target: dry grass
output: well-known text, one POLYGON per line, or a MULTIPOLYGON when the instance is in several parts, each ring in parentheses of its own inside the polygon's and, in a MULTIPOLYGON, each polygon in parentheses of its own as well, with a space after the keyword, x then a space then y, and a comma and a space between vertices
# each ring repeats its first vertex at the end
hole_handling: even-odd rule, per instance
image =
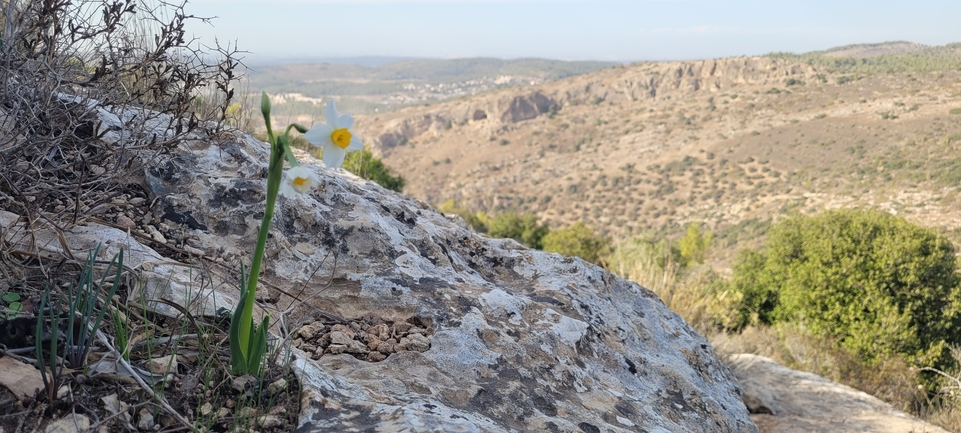
POLYGON ((701 333, 709 330, 713 321, 711 312, 714 300, 710 287, 715 274, 706 268, 683 269, 670 252, 669 246, 635 239, 617 245, 614 251, 607 259, 607 268, 618 275, 636 282, 656 293, 667 307, 679 315, 701 333))

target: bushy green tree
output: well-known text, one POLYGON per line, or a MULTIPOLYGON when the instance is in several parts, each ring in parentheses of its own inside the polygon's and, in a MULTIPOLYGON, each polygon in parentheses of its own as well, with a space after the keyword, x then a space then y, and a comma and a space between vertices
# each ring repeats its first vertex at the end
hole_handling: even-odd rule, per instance
POLYGON ((537 219, 535 215, 521 215, 511 212, 499 213, 491 219, 488 225, 488 234, 493 237, 504 238, 511 238, 531 248, 541 249, 544 236, 549 232, 549 228, 545 225, 541 225, 537 223, 537 219))
POLYGON ((696 222, 692 222, 688 226, 686 234, 679 242, 679 247, 681 262, 682 266, 686 266, 693 262, 700 263, 704 262, 705 256, 714 234, 711 232, 702 233, 700 229, 700 224, 696 222))
POLYGON ((576 256, 593 263, 599 264, 610 252, 610 243, 606 238, 595 233, 594 229, 581 221, 577 221, 576 223, 566 228, 552 231, 543 236, 542 246, 545 251, 556 252, 568 256, 576 256))
POLYGON ((787 321, 800 323, 815 334, 833 337, 869 361, 894 352, 905 355, 909 361, 922 366, 944 366, 949 360, 947 346, 961 343, 958 280, 954 246, 943 236, 886 213, 860 210, 834 210, 813 217, 797 216, 781 221, 771 228, 764 251, 743 253, 735 266, 730 288, 745 314, 755 314, 759 321, 768 323, 787 321))

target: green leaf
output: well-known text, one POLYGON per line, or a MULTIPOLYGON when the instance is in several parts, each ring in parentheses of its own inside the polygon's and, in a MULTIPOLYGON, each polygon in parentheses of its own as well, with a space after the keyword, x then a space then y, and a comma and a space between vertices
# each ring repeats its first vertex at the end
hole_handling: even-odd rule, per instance
POLYGON ((17 293, 9 292, 0 297, 3 301, 9 304, 20 300, 20 295, 17 293))
POLYGON ((13 302, 9 304, 8 309, 13 312, 20 312, 22 309, 22 304, 19 302, 13 302))
POLYGON ((248 360, 248 366, 247 373, 252 374, 258 374, 260 369, 260 364, 266 353, 267 343, 267 332, 269 325, 269 315, 265 316, 260 326, 256 328, 255 334, 251 342, 250 358, 248 360))
POLYGON ((248 369, 247 364, 246 348, 248 347, 250 335, 241 335, 241 325, 243 318, 243 307, 245 303, 247 294, 246 285, 241 285, 241 297, 231 319, 229 334, 231 357, 231 368, 234 373, 245 373, 248 369))

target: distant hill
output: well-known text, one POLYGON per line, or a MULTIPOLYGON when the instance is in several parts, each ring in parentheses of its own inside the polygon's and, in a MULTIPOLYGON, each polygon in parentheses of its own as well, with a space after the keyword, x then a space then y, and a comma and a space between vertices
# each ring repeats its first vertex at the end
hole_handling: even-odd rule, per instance
POLYGON ((961 43, 950 44, 943 46, 927 46, 914 43, 900 41, 875 44, 862 44, 839 47, 827 50, 801 54, 785 53, 774 53, 769 56, 819 67, 831 72, 871 74, 877 73, 912 72, 929 72, 961 69, 961 43))
POLYGON ((259 94, 262 90, 274 95, 291 95, 275 108, 284 113, 293 116, 309 113, 323 98, 337 97, 341 107, 354 113, 366 113, 381 112, 408 105, 447 99, 510 86, 537 84, 620 65, 614 62, 578 61, 564 61, 532 58, 508 60, 489 58, 441 59, 405 59, 374 66, 362 66, 374 63, 377 58, 353 58, 357 61, 326 63, 273 64, 268 66, 253 67, 249 74, 247 85, 251 94, 259 94))

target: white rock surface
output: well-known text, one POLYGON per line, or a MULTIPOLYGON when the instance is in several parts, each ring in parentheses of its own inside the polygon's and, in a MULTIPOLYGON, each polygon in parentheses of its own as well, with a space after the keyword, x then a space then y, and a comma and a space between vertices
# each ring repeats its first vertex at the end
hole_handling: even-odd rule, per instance
POLYGON ((744 389, 745 402, 752 413, 751 418, 756 422, 762 433, 859 433, 863 432, 884 433, 949 433, 944 430, 896 410, 886 403, 868 394, 810 373, 793 370, 765 357, 751 354, 740 354, 731 356, 730 363, 744 389))

